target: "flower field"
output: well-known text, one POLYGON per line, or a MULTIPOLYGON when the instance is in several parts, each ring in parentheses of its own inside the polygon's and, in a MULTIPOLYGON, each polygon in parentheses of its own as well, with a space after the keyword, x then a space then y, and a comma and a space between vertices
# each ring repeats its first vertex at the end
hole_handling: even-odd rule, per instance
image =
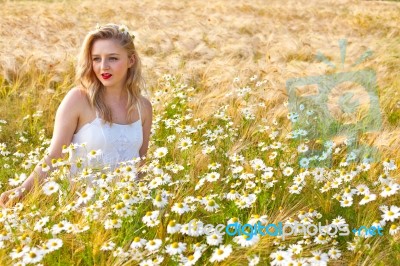
MULTIPOLYGON (((142 61, 146 87, 142 93, 152 101, 154 115, 150 143, 145 165, 137 170, 138 160, 123 162, 118 169, 83 169, 79 175, 70 176, 68 153, 77 147, 73 145, 64 147, 65 158, 52 162, 57 169, 50 174, 45 183, 21 201, 0 211, 0 265, 383 265, 400 265, 400 259, 400 139, 400 70, 400 3, 387 1, 213 1, 174 1, 170 3, 154 1, 102 1, 46 1, 5 2, 0 12, 0 172, 1 192, 20 185, 44 156, 49 146, 57 107, 73 84, 75 57, 85 34, 99 23, 122 23, 135 31, 135 44, 142 61), (216 230, 207 233, 206 225, 227 225, 237 223, 255 225, 281 224, 348 226, 347 236, 321 230, 314 234, 301 233, 292 235, 255 234, 249 228, 240 235, 218 234, 216 230), (321 97, 315 97, 308 80, 318 81, 321 97), (302 94, 290 87, 297 82, 303 86, 308 100, 303 102, 302 94), (138 170, 147 173, 141 181, 135 179, 138 170), (380 233, 357 228, 381 228, 380 233)), ((102 151, 88 151, 87 159, 96 159, 102 151)))

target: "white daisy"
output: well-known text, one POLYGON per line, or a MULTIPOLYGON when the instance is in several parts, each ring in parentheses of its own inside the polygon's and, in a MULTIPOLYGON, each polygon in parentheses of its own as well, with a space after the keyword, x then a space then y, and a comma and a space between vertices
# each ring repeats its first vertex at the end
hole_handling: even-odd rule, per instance
POLYGON ((58 223, 53 225, 51 231, 53 235, 54 233, 54 235, 67 230, 67 228, 71 223, 65 220, 63 220, 58 223))
POLYGON ((28 246, 21 246, 23 247, 18 247, 13 249, 9 255, 13 260, 18 258, 22 258, 30 249, 30 247, 28 246))
POLYGON ((290 186, 289 188, 289 192, 292 194, 300 194, 301 191, 303 187, 295 184, 295 185, 290 186))
POLYGON ((210 172, 212 173, 208 173, 205 177, 205 179, 209 182, 213 182, 218 180, 220 176, 220 174, 216 172, 210 172))
POLYGON ((357 170, 363 172, 365 172, 369 170, 371 166, 369 163, 363 162, 362 164, 357 166, 357 170))
POLYGON ((41 164, 41 170, 44 172, 46 172, 50 170, 50 166, 48 165, 44 162, 41 164))
POLYGON ((270 258, 274 260, 271 261, 271 266, 280 265, 291 265, 288 263, 292 263, 293 261, 291 257, 291 253, 286 251, 277 251, 273 253, 271 253, 270 258))
POLYGON ((106 219, 104 222, 104 228, 107 229, 120 228, 122 225, 122 220, 120 219, 106 219))
POLYGON ((63 243, 63 241, 62 240, 58 238, 53 238, 55 239, 51 239, 47 240, 46 245, 47 247, 50 251, 51 252, 56 250, 62 247, 63 243))
POLYGON ((330 250, 329 248, 328 254, 331 259, 337 259, 341 257, 341 251, 338 249, 334 247, 333 246, 330 250))
POLYGON ((194 219, 189 222, 190 223, 184 224, 183 224, 180 231, 182 234, 186 234, 190 236, 194 236, 196 237, 204 234, 204 230, 203 225, 204 225, 200 220, 194 219))
POLYGON ((283 171, 283 175, 286 176, 290 176, 293 172, 293 168, 291 167, 285 167, 285 169, 283 171))
POLYGON ((39 232, 43 231, 43 227, 46 225, 49 220, 49 216, 44 216, 46 217, 42 217, 39 221, 35 223, 34 227, 34 231, 38 231, 39 232))
POLYGON ((167 136, 167 142, 169 143, 173 142, 176 138, 176 136, 174 135, 171 135, 167 136))
POLYGON ((178 148, 181 150, 186 150, 192 146, 192 140, 188 137, 184 137, 186 138, 181 138, 179 144, 178 143, 178 148))
POLYGON ((233 217, 229 219, 226 223, 227 225, 237 223, 238 223, 239 225, 240 221, 237 217, 233 217))
POLYGON ((168 204, 168 200, 166 196, 164 198, 161 193, 160 193, 156 195, 155 199, 153 199, 153 205, 159 208, 162 208, 168 204))
POLYGON ((12 179, 11 177, 9 180, 9 185, 12 186, 16 186, 20 184, 27 178, 26 173, 25 175, 24 173, 20 175, 16 174, 15 173, 15 178, 12 179))
POLYGON ((205 209, 210 212, 214 212, 219 209, 219 205, 212 199, 208 200, 204 200, 203 203, 205 205, 205 209))
POLYGON ((248 266, 253 266, 258 265, 260 261, 260 257, 256 255, 251 256, 253 257, 249 257, 247 258, 249 262, 248 266))
POLYGON ((316 265, 327 265, 327 263, 329 260, 328 254, 322 252, 322 251, 316 250, 318 251, 312 251, 313 256, 310 260, 311 264, 316 265))
POLYGON ((366 204, 367 203, 376 199, 376 194, 365 194, 365 195, 362 200, 361 200, 359 204, 362 205, 366 204))
POLYGON ((87 155, 88 159, 91 160, 95 160, 99 159, 102 155, 102 151, 99 149, 97 150, 91 150, 87 155))
POLYGON ((42 250, 35 247, 33 247, 26 253, 25 253, 22 259, 23 262, 27 264, 33 263, 31 264, 33 264, 41 261, 43 258, 45 254, 44 253, 42 250))
POLYGON ((78 192, 76 192, 79 196, 78 201, 77 199, 77 204, 80 205, 81 203, 86 204, 94 195, 94 189, 90 187, 88 187, 82 194, 78 192))
POLYGON ((190 211, 189 206, 185 203, 175 203, 171 209, 171 211, 176 213, 180 215, 181 215, 186 212, 189 212, 190 211))
POLYGON ((197 250, 192 254, 187 256, 187 257, 180 255, 181 256, 180 259, 183 266, 193 266, 197 262, 199 258, 201 258, 202 253, 198 250, 197 250))
POLYGON ((341 201, 340 202, 340 206, 343 207, 348 207, 352 205, 353 203, 353 198, 349 197, 343 197, 341 201))
POLYGON ((212 162, 214 163, 211 163, 208 165, 208 169, 211 170, 216 170, 220 168, 221 166, 221 164, 220 163, 212 162))
POLYGON ((385 198, 396 194, 396 192, 400 189, 400 185, 396 183, 392 182, 388 184, 386 184, 382 189, 382 193, 381 191, 380 196, 385 197, 385 198))
POLYGON ((202 150, 202 153, 205 154, 209 154, 215 150, 216 149, 214 145, 208 146, 209 145, 205 146, 202 150))
POLYGON ((155 251, 159 249, 162 243, 162 240, 158 239, 155 239, 148 241, 146 244, 145 248, 149 251, 155 251))
POLYGON ((111 241, 108 241, 102 245, 100 249, 100 250, 105 251, 113 250, 116 245, 115 243, 111 241))
POLYGON ((256 171, 263 170, 267 167, 266 166, 263 160, 257 158, 251 161, 250 160, 251 167, 256 171))
POLYGON ((390 235, 394 235, 400 232, 400 226, 395 224, 393 224, 390 226, 389 233, 390 235))
POLYGON ((336 217, 336 218, 332 220, 332 224, 335 225, 342 225, 346 224, 346 222, 344 218, 340 216, 336 217))
POLYGON ((212 234, 207 236, 206 240, 208 245, 215 246, 220 245, 222 243, 223 239, 222 235, 221 235, 214 233, 212 234))
POLYGON ((166 252, 167 253, 171 256, 173 255, 180 254, 186 250, 186 245, 188 244, 179 242, 175 242, 171 244, 166 246, 165 248, 166 252))
POLYGON ((45 183, 42 188, 44 194, 46 195, 50 195, 58 191, 60 187, 60 186, 57 182, 53 181, 48 181, 50 182, 45 183))
POLYGON ((244 234, 239 236, 235 236, 233 239, 234 242, 238 244, 242 247, 249 247, 255 245, 260 239, 259 235, 257 234, 252 235, 254 234, 252 232, 248 232, 249 234, 250 235, 246 235, 244 234))
POLYGON ((268 215, 264 215, 252 214, 248 222, 247 223, 251 225, 255 225, 258 221, 259 222, 264 225, 268 223, 268 215))
POLYGON ((289 247, 288 251, 289 251, 293 254, 299 254, 303 251, 303 247, 299 244, 291 244, 289 247))
POLYGON ((169 221, 167 228, 167 233, 172 234, 173 234, 180 231, 181 228, 181 224, 177 223, 176 224, 176 220, 173 220, 169 221))
POLYGON ((300 144, 297 149, 299 153, 303 153, 307 152, 309 148, 308 147, 306 144, 300 144))
POLYGON ((384 221, 389 221, 393 222, 396 219, 400 217, 400 208, 394 205, 390 206, 390 209, 386 208, 386 210, 382 211, 385 213, 380 217, 382 217, 384 221))
POLYGON ((356 194, 359 195, 364 195, 369 194, 370 191, 369 190, 368 186, 364 185, 365 184, 361 184, 356 187, 357 191, 356 194))
POLYGON ((161 158, 165 156, 168 153, 168 149, 165 147, 159 147, 161 148, 157 148, 154 153, 154 157, 157 158, 161 158))
POLYGON ((147 241, 146 240, 139 237, 135 237, 130 246, 130 248, 134 249, 143 248, 147 241))
POLYGON ((159 211, 149 211, 145 213, 147 214, 146 215, 142 217, 142 221, 145 223, 147 223, 151 221, 151 220, 155 220, 157 219, 159 215, 159 211))
POLYGON ((224 260, 231 254, 232 250, 232 246, 229 244, 227 245, 220 245, 219 248, 214 249, 213 253, 210 259, 210 262, 215 262, 215 261, 219 262, 224 260))
POLYGON ((385 170, 389 170, 389 171, 397 169, 397 167, 393 159, 390 160, 388 159, 384 161, 383 164, 385 170))

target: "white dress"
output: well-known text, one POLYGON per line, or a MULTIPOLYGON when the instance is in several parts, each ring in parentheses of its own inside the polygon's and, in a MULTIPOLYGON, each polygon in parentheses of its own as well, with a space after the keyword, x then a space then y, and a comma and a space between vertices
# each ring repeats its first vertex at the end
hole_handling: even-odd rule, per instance
POLYGON ((143 142, 143 136, 141 115, 139 103, 137 105, 139 117, 140 119, 130 124, 120 124, 112 123, 112 125, 102 123, 102 119, 98 117, 98 113, 96 110, 96 118, 91 122, 84 125, 78 132, 74 134, 71 143, 76 144, 86 143, 86 147, 78 147, 74 150, 70 150, 69 156, 69 160, 71 164, 71 175, 79 172, 87 166, 93 168, 109 166, 113 169, 118 166, 119 162, 128 161, 140 157, 139 152, 143 142), (76 163, 78 158, 81 158, 82 162, 82 168, 77 168, 76 163), (90 156, 90 151, 95 151, 100 155, 90 156))

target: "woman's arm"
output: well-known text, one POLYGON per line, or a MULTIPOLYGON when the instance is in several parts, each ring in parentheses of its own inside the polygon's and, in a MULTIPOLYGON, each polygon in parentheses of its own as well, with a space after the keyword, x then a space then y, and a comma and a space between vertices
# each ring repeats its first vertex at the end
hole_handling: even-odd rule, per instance
POLYGON ((34 170, 21 186, 5 192, 0 195, 0 205, 4 207, 6 203, 10 201, 9 194, 17 192, 19 196, 16 198, 20 199, 32 190, 35 184, 41 185, 51 170, 52 170, 51 163, 52 159, 57 159, 62 157, 62 149, 63 145, 68 145, 71 143, 72 137, 76 129, 82 104, 85 99, 83 92, 75 88, 67 93, 57 110, 55 120, 53 134, 49 150, 49 154, 45 156, 41 162, 36 166, 34 170), (47 172, 42 171, 42 164, 44 163, 49 166, 51 169, 47 172))
MULTIPOLYGON (((142 128, 143 126, 143 142, 139 152, 140 157, 146 157, 148 149, 151 130, 153 116, 153 112, 151 102, 147 99, 145 97, 141 97, 142 103, 143 108, 142 108, 141 112, 142 112, 143 123, 142 128)), ((139 172, 138 176, 138 180, 145 176, 145 172, 139 172)), ((143 160, 141 160, 139 164, 139 168, 144 165, 147 159, 143 160)))

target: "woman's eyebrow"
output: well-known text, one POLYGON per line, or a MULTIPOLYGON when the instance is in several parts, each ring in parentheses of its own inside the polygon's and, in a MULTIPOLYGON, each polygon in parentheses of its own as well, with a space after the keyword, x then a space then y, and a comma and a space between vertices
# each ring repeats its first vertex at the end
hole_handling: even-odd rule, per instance
MULTIPOLYGON (((120 55, 117 53, 110 53, 112 54, 107 54, 110 55, 120 55)), ((98 56, 100 55, 94 54, 91 56, 98 56)))

